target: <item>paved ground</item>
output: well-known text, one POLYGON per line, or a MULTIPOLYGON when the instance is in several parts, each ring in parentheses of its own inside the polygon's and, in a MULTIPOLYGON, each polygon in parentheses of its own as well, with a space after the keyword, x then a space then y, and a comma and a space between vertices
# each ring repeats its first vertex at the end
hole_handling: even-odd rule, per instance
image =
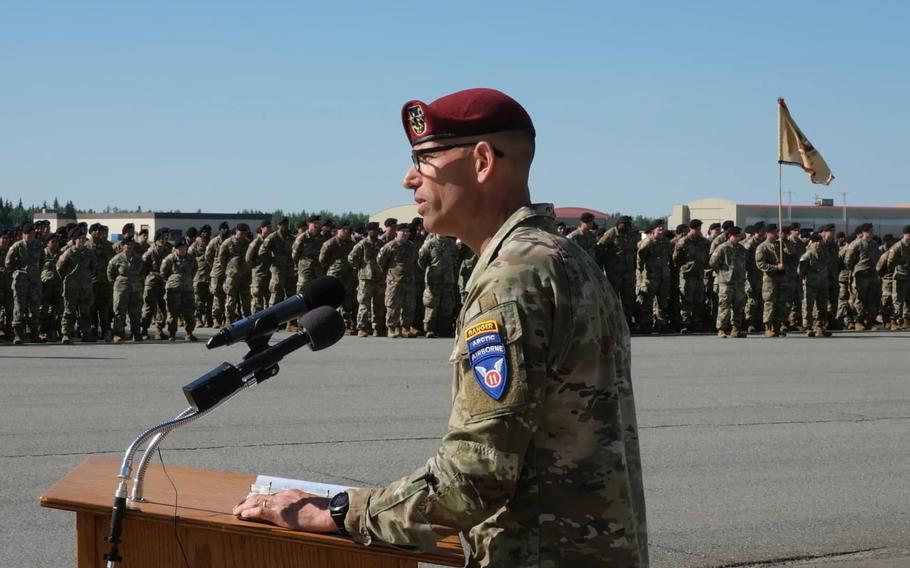
MULTIPOLYGON (((910 333, 873 333, 819 338, 723 340, 707 336, 634 338, 634 384, 639 407, 653 568, 824 566, 831 568, 890 568, 910 566, 910 376, 910 333)), ((448 340, 347 339, 324 353, 299 352, 284 364, 279 377, 245 393, 199 423, 173 435, 165 445, 166 463, 355 484, 381 484, 411 471, 432 454, 443 431, 449 403, 448 340)), ((118 456, 139 431, 186 406, 180 387, 222 361, 237 362, 244 352, 239 345, 209 352, 200 344, 146 344, 0 347, 0 473, 0 567, 60 567, 73 565, 74 522, 68 513, 37 508, 37 496, 88 454, 118 456)))

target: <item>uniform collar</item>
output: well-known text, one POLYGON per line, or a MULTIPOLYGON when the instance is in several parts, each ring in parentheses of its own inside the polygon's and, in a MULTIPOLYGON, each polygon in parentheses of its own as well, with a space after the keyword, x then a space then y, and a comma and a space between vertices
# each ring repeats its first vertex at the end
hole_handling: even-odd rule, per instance
POLYGON ((521 207, 512 214, 497 231, 488 244, 484 252, 477 261, 475 268, 467 285, 468 290, 472 289, 477 277, 496 257, 503 243, 513 230, 530 219, 535 218, 544 219, 555 222, 554 206, 549 203, 540 203, 521 207))

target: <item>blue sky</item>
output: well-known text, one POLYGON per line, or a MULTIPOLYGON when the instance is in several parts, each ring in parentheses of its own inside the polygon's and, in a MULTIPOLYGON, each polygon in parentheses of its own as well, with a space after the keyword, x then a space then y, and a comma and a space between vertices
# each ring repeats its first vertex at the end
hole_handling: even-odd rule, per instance
POLYGON ((538 152, 531 180, 534 201, 650 215, 669 214, 673 204, 713 195, 743 202, 773 202, 777 197, 776 98, 784 95, 797 122, 824 156, 837 179, 830 187, 813 186, 798 168, 784 168, 784 189, 794 191, 793 204, 808 204, 818 192, 853 204, 888 205, 910 202, 910 187, 901 168, 907 160, 910 88, 910 5, 900 2, 462 2, 1 2, 0 16, 0 196, 27 203, 71 199, 80 207, 232 211, 246 208, 372 211, 411 200, 399 184, 410 159, 399 117, 401 103, 414 97, 428 101, 454 90, 477 86, 498 87, 526 105, 538 129, 538 152))

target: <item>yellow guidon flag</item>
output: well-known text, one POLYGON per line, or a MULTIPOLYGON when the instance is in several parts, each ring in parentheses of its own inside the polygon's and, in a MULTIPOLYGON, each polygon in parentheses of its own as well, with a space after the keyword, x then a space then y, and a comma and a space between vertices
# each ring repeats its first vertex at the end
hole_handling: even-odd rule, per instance
POLYGON ((800 166, 809 174, 812 183, 828 185, 834 178, 828 166, 820 154, 798 127, 792 117, 783 98, 779 98, 779 124, 778 129, 779 139, 778 150, 779 156, 777 161, 781 164, 788 164, 800 166))

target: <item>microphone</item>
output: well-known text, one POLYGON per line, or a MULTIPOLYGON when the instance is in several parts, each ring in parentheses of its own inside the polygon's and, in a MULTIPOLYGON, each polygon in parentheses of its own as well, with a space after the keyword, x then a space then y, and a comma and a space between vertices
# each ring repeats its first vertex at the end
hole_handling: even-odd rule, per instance
POLYGON ((306 284, 302 291, 272 306, 233 323, 223 328, 207 342, 206 347, 211 349, 241 341, 254 339, 274 333, 280 325, 297 317, 319 306, 329 306, 335 309, 342 304, 345 294, 344 285, 336 278, 329 276, 323 276, 306 284))
POLYGON ((223 363, 208 373, 183 387, 184 394, 191 407, 196 411, 201 413, 215 406, 241 389, 251 385, 261 383, 275 375, 278 371, 277 363, 286 355, 305 345, 309 345, 312 351, 319 351, 337 343, 346 333, 344 318, 331 306, 319 306, 303 315, 299 321, 301 330, 276 344, 249 356, 237 365, 223 363))

